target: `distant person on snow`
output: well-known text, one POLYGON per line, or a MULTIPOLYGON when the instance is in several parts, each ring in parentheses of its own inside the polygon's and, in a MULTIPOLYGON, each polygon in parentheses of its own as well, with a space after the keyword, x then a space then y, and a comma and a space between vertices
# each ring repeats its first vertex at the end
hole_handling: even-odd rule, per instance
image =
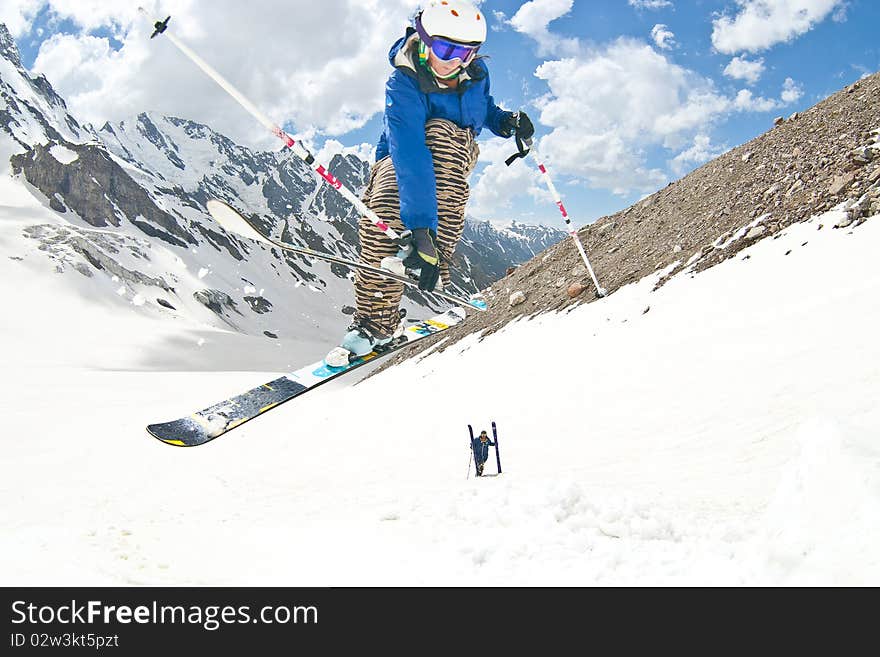
MULTIPOLYGON (((375 267, 384 266, 402 273, 404 267, 419 271, 419 289, 430 291, 449 283, 449 266, 464 227, 464 213, 469 194, 468 178, 476 163, 480 151, 475 141, 484 126, 496 135, 508 138, 515 132, 524 139, 531 138, 535 130, 527 114, 499 109, 490 93, 489 71, 483 56, 477 54, 488 33, 484 13, 464 0, 433 0, 415 17, 414 24, 391 48, 388 57, 394 70, 386 83, 384 127, 376 148, 376 157, 362 201, 409 243, 401 245, 391 241, 366 216, 359 219, 360 261, 375 267)), ((402 315, 399 309, 404 284, 360 269, 355 276, 356 310, 353 322, 339 344, 325 359, 328 365, 341 366, 388 343, 402 330, 402 315)))
POLYGON ((488 459, 489 452, 488 447, 497 445, 489 439, 486 430, 482 430, 478 438, 474 439, 472 446, 476 467, 476 472, 477 476, 482 476, 484 464, 488 459))

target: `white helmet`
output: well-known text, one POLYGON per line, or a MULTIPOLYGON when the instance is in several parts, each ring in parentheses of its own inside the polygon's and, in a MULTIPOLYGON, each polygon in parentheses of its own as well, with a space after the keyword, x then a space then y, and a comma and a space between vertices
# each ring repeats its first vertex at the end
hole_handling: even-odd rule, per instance
POLYGON ((416 25, 421 27, 424 33, 433 37, 443 37, 462 44, 481 44, 486 40, 487 28, 484 14, 476 7, 465 0, 432 0, 424 8, 416 19, 416 25))

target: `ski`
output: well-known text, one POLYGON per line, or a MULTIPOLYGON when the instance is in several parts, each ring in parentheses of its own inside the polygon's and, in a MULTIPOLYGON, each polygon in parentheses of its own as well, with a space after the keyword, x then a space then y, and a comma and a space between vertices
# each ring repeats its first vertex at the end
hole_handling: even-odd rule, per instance
POLYGON ((477 459, 475 449, 474 435, 472 426, 469 423, 468 428, 470 436, 470 445, 471 455, 474 460, 475 466, 475 473, 476 471, 476 465, 477 459))
POLYGON ((168 422, 151 424, 146 428, 149 434, 167 444, 185 447, 203 445, 254 418, 323 384, 333 380, 363 365, 401 349, 427 336, 434 335, 460 323, 465 319, 464 310, 456 307, 429 319, 407 327, 401 336, 380 351, 376 351, 356 359, 344 367, 328 367, 322 360, 285 375, 233 397, 208 407, 189 416, 168 422))
POLYGON ((493 437, 495 444, 496 457, 497 467, 497 473, 500 474, 502 473, 500 457, 500 450, 498 440, 496 424, 493 420, 491 424, 492 424, 493 437))
MULTIPOLYGON (((264 233, 262 229, 252 221, 223 201, 212 199, 206 203, 208 211, 218 224, 227 231, 273 247, 357 269, 371 272, 402 283, 411 287, 418 288, 418 280, 383 269, 327 253, 293 245, 276 239, 264 233)), ((465 298, 440 290, 425 293, 435 295, 448 301, 482 311, 487 309, 487 303, 481 298, 465 298)))

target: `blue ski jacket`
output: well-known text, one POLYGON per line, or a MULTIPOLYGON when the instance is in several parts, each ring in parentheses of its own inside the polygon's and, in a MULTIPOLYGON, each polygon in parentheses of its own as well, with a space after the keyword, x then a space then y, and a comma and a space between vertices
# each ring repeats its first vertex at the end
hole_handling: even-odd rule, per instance
POLYGON ((473 449, 475 461, 478 463, 485 463, 488 459, 489 452, 488 450, 489 446, 495 446, 495 442, 491 441, 491 439, 484 443, 478 438, 473 439, 473 449))
POLYGON ((418 63, 418 36, 413 28, 408 28, 406 35, 394 43, 389 52, 389 61, 395 69, 386 83, 386 95, 382 134, 376 148, 376 162, 390 155, 395 169, 399 191, 401 220, 407 229, 428 228, 437 230, 437 211, 436 184, 432 155, 425 142, 425 123, 432 118, 448 119, 462 128, 470 128, 476 137, 485 126, 497 136, 510 137, 510 133, 505 131, 503 121, 513 113, 498 108, 490 93, 489 73, 485 62, 478 56, 461 74, 458 88, 452 89, 440 85, 431 73, 418 63))

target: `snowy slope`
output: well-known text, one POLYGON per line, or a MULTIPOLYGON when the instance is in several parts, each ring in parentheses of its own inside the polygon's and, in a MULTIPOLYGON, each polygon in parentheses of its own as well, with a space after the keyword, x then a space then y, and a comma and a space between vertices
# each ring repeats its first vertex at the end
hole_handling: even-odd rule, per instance
MULTIPOLYGON (((836 213, 787 228, 780 238, 760 241, 730 260, 697 275, 680 274, 652 293, 657 274, 597 302, 515 323, 481 341, 475 335, 438 354, 403 364, 353 386, 353 376, 290 403, 200 449, 172 448, 146 436, 146 423, 175 417, 275 376, 275 372, 202 372, 157 361, 155 321, 128 317, 125 330, 88 342, 66 327, 101 326, 92 306, 52 295, 35 298, 5 239, 0 244, 0 278, 10 301, 62 306, 66 330, 27 322, 4 328, 4 343, 15 346, 3 389, 4 459, 0 465, 2 581, 6 584, 524 585, 781 585, 877 585, 880 581, 880 406, 880 345, 875 338, 880 321, 880 217, 852 230, 833 230, 836 213), (486 429, 493 418, 499 425, 504 473, 499 477, 468 478, 467 424, 486 429)), ((191 343, 174 346, 180 355, 202 349, 191 343)), ((222 346, 228 333, 212 336, 222 346)))

